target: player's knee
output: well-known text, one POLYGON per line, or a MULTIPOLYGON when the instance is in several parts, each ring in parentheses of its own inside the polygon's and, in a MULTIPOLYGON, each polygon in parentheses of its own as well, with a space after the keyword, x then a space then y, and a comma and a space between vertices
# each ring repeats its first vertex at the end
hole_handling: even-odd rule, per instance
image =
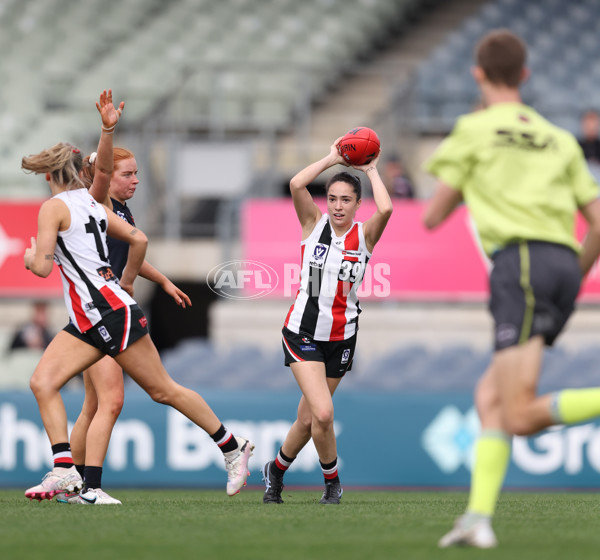
POLYGON ((297 418, 297 421, 300 428, 306 432, 310 432, 312 423, 312 416, 309 412, 308 414, 299 414, 297 418))
POLYGON ((98 409, 98 403, 96 399, 93 400, 85 398, 82 407, 81 414, 84 418, 91 419, 96 413, 98 409))
POLYGON ((327 427, 333 424, 334 414, 333 408, 326 407, 328 408, 323 408, 316 411, 313 415, 312 421, 323 427, 327 427))
POLYGON ((147 391, 152 400, 160 404, 168 405, 172 404, 172 393, 164 387, 154 387, 152 388, 148 388, 147 391))
POLYGON ((45 375, 42 373, 38 373, 37 369, 32 376, 29 385, 31 390, 36 397, 42 396, 47 393, 50 393, 58 391, 61 388, 54 385, 50 376, 45 375))
POLYGON ((124 401, 121 397, 121 399, 115 399, 111 401, 108 407, 108 411, 111 417, 115 418, 116 419, 120 414, 122 410, 124 401))
POLYGON ((34 395, 34 397, 38 395, 42 388, 42 384, 40 382, 39 377, 35 375, 35 372, 30 379, 29 385, 30 389, 34 395))
POLYGON ((167 392, 163 391, 156 391, 156 392, 150 395, 153 401, 158 402, 156 403, 167 405, 171 405, 172 403, 171 395, 167 392))
POLYGON ((478 382, 475 391, 475 395, 474 395, 476 407, 479 413, 492 409, 498 408, 500 405, 500 396, 496 385, 487 374, 478 382))
POLYGON ((497 400, 495 394, 486 387, 479 385, 476 389, 474 397, 475 397, 475 403, 477 410, 484 410, 490 408, 497 400))
POLYGON ((528 436, 535 432, 536 430, 532 423, 525 414, 521 413, 513 416, 512 413, 510 418, 505 417, 503 424, 506 431, 510 434, 516 436, 528 436))

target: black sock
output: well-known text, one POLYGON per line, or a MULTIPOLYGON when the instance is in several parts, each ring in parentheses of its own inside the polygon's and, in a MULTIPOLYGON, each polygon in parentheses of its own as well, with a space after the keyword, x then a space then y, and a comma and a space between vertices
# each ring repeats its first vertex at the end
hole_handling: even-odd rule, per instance
POLYGON ((236 439, 231 432, 226 429, 222 423, 220 427, 215 433, 211 435, 211 437, 219 447, 223 453, 224 453, 236 450, 238 448, 238 444, 236 439))
POLYGON ((78 472, 82 478, 83 480, 84 474, 84 469, 85 465, 75 465, 76 468, 78 472))
POLYGON ((102 467, 92 466, 88 466, 86 465, 84 469, 84 484, 86 489, 100 489, 102 486, 102 467))

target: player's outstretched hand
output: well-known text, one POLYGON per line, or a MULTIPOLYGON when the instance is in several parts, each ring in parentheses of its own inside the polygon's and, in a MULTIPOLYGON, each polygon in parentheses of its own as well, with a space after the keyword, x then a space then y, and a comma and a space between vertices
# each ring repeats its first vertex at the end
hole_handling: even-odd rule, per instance
POLYGON ((101 116, 103 128, 110 132, 114 129, 122 114, 124 109, 124 103, 122 100, 116 110, 113 104, 112 91, 110 88, 108 91, 104 90, 100 95, 99 101, 96 102, 96 106, 101 116))
POLYGON ((185 308, 192 305, 191 301, 188 295, 186 294, 170 281, 163 286, 164 291, 174 299, 175 303, 183 308, 185 308))

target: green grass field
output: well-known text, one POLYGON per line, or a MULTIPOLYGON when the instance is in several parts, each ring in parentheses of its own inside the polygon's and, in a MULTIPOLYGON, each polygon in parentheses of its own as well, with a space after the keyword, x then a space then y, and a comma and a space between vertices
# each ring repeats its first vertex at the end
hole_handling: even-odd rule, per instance
POLYGON ((506 493, 501 499, 494 525, 500 544, 498 549, 486 551, 466 549, 437 549, 437 539, 451 527, 454 517, 463 511, 467 495, 461 492, 357 491, 347 489, 340 506, 318 505, 319 491, 285 489, 283 505, 262 505, 260 490, 247 490, 230 499, 222 491, 194 490, 119 490, 112 493, 124 502, 122 506, 98 507, 63 505, 51 501, 29 502, 20 490, 0 490, 0 556, 1 560, 94 558, 119 559, 262 559, 329 559, 357 560, 454 558, 525 559, 592 559, 600 556, 600 494, 566 493, 506 493))

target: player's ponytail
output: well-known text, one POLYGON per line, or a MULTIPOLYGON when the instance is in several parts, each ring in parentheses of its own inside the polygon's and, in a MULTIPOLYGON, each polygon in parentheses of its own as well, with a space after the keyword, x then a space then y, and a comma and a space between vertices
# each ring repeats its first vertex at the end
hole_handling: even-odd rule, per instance
POLYGON ((60 143, 39 153, 22 158, 22 169, 36 174, 46 173, 50 173, 53 182, 71 188, 80 188, 85 186, 79 175, 83 166, 83 159, 80 150, 72 145, 67 143, 60 143))

